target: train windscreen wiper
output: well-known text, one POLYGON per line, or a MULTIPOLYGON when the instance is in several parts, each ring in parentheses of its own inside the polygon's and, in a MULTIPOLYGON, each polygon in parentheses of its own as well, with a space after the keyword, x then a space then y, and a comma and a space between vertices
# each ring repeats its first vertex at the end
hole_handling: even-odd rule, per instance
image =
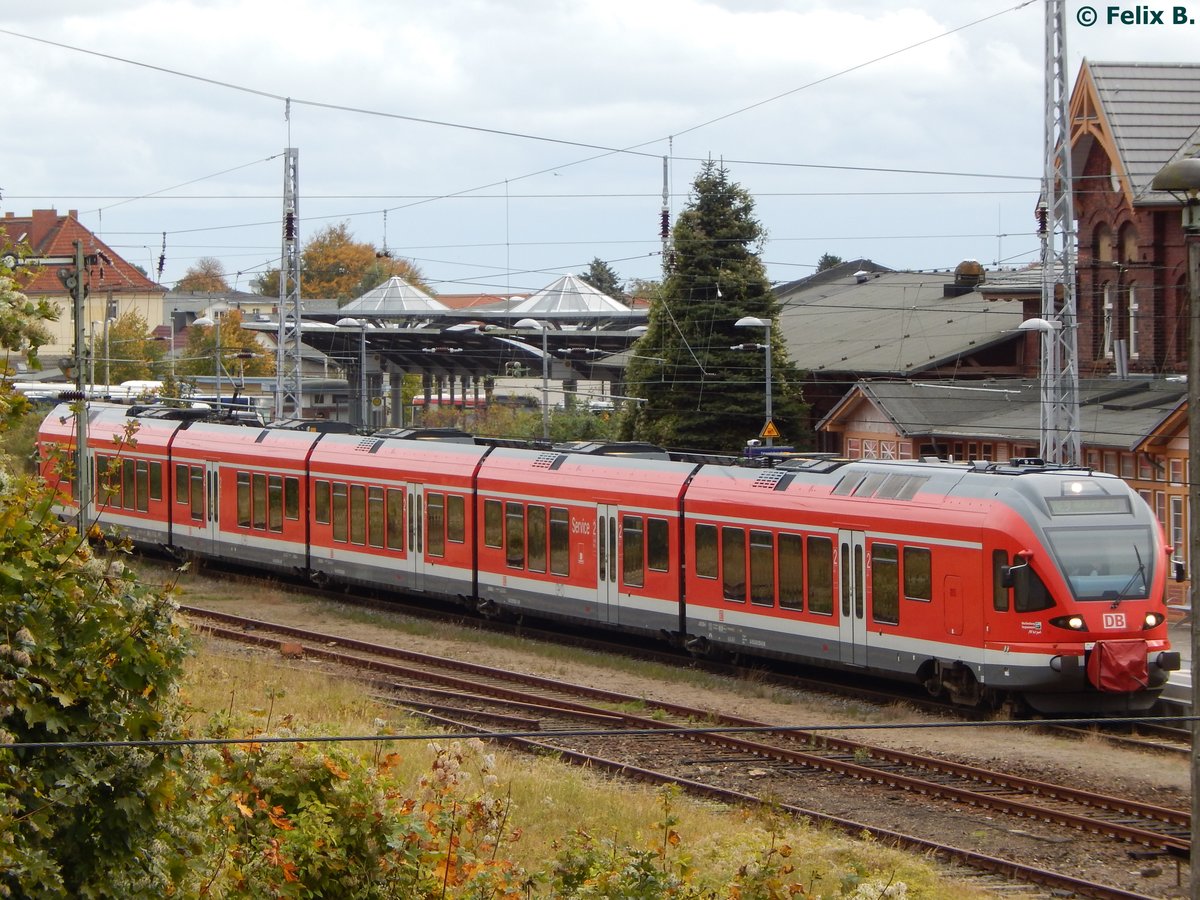
POLYGON ((1140 552, 1135 544, 1133 549, 1138 562, 1137 570, 1123 588, 1117 593, 1111 605, 1111 609, 1117 609, 1123 600, 1129 596, 1129 592, 1140 577, 1144 589, 1148 590, 1145 575, 1145 567, 1140 555, 1140 552))

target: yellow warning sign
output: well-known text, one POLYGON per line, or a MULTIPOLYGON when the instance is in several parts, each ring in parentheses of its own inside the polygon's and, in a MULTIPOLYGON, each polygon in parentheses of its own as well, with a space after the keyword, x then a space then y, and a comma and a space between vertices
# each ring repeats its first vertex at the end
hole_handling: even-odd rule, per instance
POLYGON ((760 438, 769 438, 773 439, 778 438, 782 435, 772 420, 768 420, 760 433, 760 438))

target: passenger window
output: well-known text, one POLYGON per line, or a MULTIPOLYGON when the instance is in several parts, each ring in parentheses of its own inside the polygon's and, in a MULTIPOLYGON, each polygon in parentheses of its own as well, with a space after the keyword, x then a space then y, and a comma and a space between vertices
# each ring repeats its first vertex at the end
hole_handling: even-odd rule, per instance
POLYGON ((268 479, 268 527, 271 532, 278 533, 283 531, 283 477, 278 475, 270 475, 268 479))
POLYGON ((236 490, 237 524, 239 528, 251 528, 251 514, 252 504, 251 497, 250 474, 245 472, 237 472, 236 477, 236 490))
POLYGON ((535 572, 542 573, 546 572, 547 552, 546 513, 545 507, 538 505, 530 505, 527 510, 528 570, 535 572))
POLYGON ((701 578, 714 579, 718 578, 718 543, 716 526, 705 524, 696 524, 694 531, 695 557, 693 564, 696 575, 701 578))
POLYGON ((502 507, 500 501, 488 499, 484 504, 484 542, 486 547, 493 548, 501 548, 503 544, 503 524, 502 507))
POLYGON ((831 538, 811 536, 807 540, 807 586, 809 612, 818 614, 832 615, 834 610, 833 591, 833 542, 831 538))
POLYGON ((343 483, 332 483, 332 531, 333 541, 346 543, 348 534, 348 501, 347 486, 343 483))
POLYGON ((564 576, 569 574, 569 516, 567 508, 556 508, 552 507, 550 511, 550 564, 552 574, 564 576))
POLYGON ((321 524, 329 524, 331 520, 330 517, 330 483, 323 481, 317 481, 314 486, 315 499, 314 506, 314 514, 316 523, 321 524))
POLYGON ((775 581, 775 567, 773 534, 766 531, 751 530, 750 535, 750 568, 751 602, 756 605, 774 607, 775 581))
POLYGON ((892 624, 899 624, 899 572, 897 547, 895 545, 875 543, 872 547, 871 565, 872 617, 877 622, 892 624))
POLYGON ((506 563, 509 567, 518 568, 523 568, 525 563, 524 508, 520 502, 507 502, 505 506, 505 533, 506 563))
POLYGON ((295 477, 286 477, 284 481, 284 513, 286 518, 290 520, 299 520, 300 495, 299 490, 299 479, 295 477))
POLYGON ((372 486, 368 490, 368 545, 377 548, 382 548, 384 544, 385 531, 384 488, 372 486))
POLYGON ((446 525, 447 540, 456 543, 465 543, 465 501, 461 495, 447 495, 447 501, 446 514, 447 518, 446 525))
POLYGON ((725 599, 736 602, 745 602, 746 592, 745 532, 742 528, 725 526, 721 529, 723 589, 725 599))
POLYGON ((642 518, 625 514, 622 518, 622 581, 627 586, 640 587, 644 585, 645 550, 642 518))
POLYGON ((670 570, 669 541, 669 523, 665 519, 651 518, 646 520, 647 536, 647 566, 651 571, 666 572, 670 570))
POLYGON ((177 464, 175 470, 175 500, 177 504, 184 505, 190 503, 189 486, 189 467, 185 464, 177 464))
POLYGON ((252 479, 252 509, 253 527, 260 530, 266 530, 267 524, 267 477, 263 474, 253 474, 252 479))
POLYGON ((163 477, 162 464, 156 461, 149 464, 149 499, 153 501, 160 501, 162 498, 162 489, 163 477))
POLYGON ((781 533, 778 538, 779 604, 781 608, 797 610, 803 610, 803 555, 801 535, 781 533))
POLYGON ((365 498, 366 492, 364 485, 350 485, 350 508, 349 512, 350 530, 350 542, 359 545, 365 545, 366 508, 365 498))
POLYGON ((445 555, 445 515, 444 510, 445 498, 442 494, 430 492, 426 494, 426 539, 427 553, 431 556, 441 557, 445 555))
POLYGON ((931 552, 928 548, 906 547, 903 552, 903 564, 904 594, 905 598, 911 600, 930 601, 932 596, 931 552))
POLYGON ((191 466, 190 516, 194 520, 204 520, 205 491, 204 487, 205 481, 205 472, 202 466, 191 466))
POLYGON ((405 491, 395 489, 388 489, 386 493, 387 499, 387 517, 386 528, 388 549, 404 551, 404 519, 405 491))

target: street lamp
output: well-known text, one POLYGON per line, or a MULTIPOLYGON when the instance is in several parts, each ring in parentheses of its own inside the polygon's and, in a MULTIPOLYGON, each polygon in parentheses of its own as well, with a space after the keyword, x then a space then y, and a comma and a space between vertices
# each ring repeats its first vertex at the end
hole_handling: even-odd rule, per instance
POLYGON ((773 447, 773 437, 775 433, 772 409, 772 360, 771 337, 771 321, 752 316, 745 316, 738 319, 734 324, 737 328, 760 328, 765 329, 765 344, 742 344, 730 349, 751 350, 765 350, 765 422, 762 432, 767 447, 773 447))
MULTIPOLYGON (((1189 535, 1188 582, 1192 610, 1190 631, 1191 643, 1192 717, 1200 713, 1200 631, 1195 610, 1197 567, 1200 562, 1200 495, 1195 482, 1200 478, 1200 156, 1170 162, 1156 174, 1151 184, 1151 189, 1171 192, 1183 201, 1182 227, 1187 247, 1187 276, 1190 332, 1188 373, 1189 535)), ((1191 725, 1192 743, 1191 770, 1191 842, 1193 847, 1200 847, 1200 719, 1193 718, 1191 725)), ((1190 896, 1200 896, 1200 858, 1193 854, 1190 881, 1190 896)))
POLYGON ((221 332, 219 311, 212 309, 212 314, 199 317, 193 321, 193 325, 203 327, 213 327, 215 331, 216 350, 215 355, 216 401, 218 415, 220 414, 222 405, 221 388, 221 332))
POLYGON ((335 323, 338 328, 360 328, 359 380, 359 425, 364 428, 368 426, 369 412, 367 401, 366 356, 366 322, 350 317, 343 317, 335 323))
POLYGON ((1054 443, 1058 437, 1049 426, 1051 417, 1047 410, 1057 401, 1057 366, 1046 364, 1047 358, 1053 358, 1058 339, 1056 333, 1062 326, 1061 321, 1051 321, 1041 317, 1032 317, 1021 322, 1017 330, 1027 332, 1034 331, 1040 333, 1044 351, 1041 356, 1043 363, 1040 368, 1039 378, 1040 394, 1040 437, 1039 454, 1044 461, 1052 461, 1055 454, 1054 443), (1045 342, 1051 342, 1052 347, 1046 347, 1045 342))
POLYGON ((543 439, 549 441, 548 385, 548 371, 547 326, 531 318, 522 318, 516 322, 514 327, 518 329, 540 329, 542 339, 542 409, 543 439))

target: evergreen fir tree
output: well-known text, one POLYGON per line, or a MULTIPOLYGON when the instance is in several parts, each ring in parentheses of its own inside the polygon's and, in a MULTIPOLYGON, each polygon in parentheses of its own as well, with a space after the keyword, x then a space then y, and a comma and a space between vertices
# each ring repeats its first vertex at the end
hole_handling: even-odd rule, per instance
POLYGON ((783 437, 775 442, 803 448, 810 446, 810 428, 797 373, 774 326, 779 307, 757 252, 765 232, 754 215, 754 201, 746 190, 729 179, 727 170, 711 161, 704 164, 693 185, 691 199, 673 228, 674 257, 661 294, 652 305, 646 334, 636 343, 627 373, 627 394, 645 398, 645 402, 628 409, 622 425, 623 438, 650 441, 670 448, 737 452, 762 431, 765 419, 765 351, 732 350, 735 345, 764 342, 766 333, 734 326, 739 318, 751 315, 771 324, 773 421, 783 437))

